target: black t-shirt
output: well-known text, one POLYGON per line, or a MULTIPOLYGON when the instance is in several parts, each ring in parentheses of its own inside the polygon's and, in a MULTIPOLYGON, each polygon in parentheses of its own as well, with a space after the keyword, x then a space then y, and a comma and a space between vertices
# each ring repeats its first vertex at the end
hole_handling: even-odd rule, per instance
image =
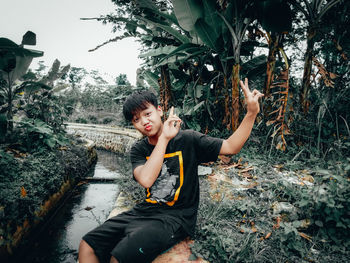
MULTIPOLYGON (((164 158, 164 160, 160 174, 152 186, 146 189, 146 200, 135 207, 136 211, 149 214, 153 217, 157 215, 161 216, 164 215, 172 216, 176 221, 180 222, 188 233, 192 236, 196 222, 199 197, 198 164, 216 160, 220 151, 223 140, 211 137, 192 130, 185 130, 179 132, 173 139, 169 141, 164 158)), ((149 144, 148 138, 144 138, 134 144, 130 152, 130 156, 133 170, 138 166, 144 164, 151 154, 155 146, 149 144)))

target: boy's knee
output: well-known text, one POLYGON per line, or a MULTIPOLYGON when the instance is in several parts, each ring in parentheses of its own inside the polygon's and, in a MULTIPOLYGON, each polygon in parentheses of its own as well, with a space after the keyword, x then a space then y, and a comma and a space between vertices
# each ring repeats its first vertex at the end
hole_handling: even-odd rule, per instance
POLYGON ((118 260, 114 257, 112 255, 110 262, 111 263, 118 263, 118 260))
POLYGON ((79 247, 79 254, 89 254, 94 253, 94 252, 93 248, 86 242, 87 241, 81 240, 79 247))

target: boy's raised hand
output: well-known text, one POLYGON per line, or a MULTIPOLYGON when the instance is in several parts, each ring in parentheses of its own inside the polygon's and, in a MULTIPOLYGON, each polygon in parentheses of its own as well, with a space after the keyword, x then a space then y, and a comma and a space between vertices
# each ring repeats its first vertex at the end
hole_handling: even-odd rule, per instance
POLYGON ((162 136, 168 140, 169 140, 176 136, 180 129, 180 127, 182 120, 175 114, 174 113, 174 107, 171 107, 168 119, 164 122, 163 127, 162 136))
POLYGON ((242 80, 240 80, 240 85, 243 91, 247 105, 247 113, 252 114, 258 114, 260 110, 259 103, 258 99, 264 96, 264 95, 257 90, 255 89, 252 91, 250 91, 248 84, 248 80, 246 77, 244 84, 242 80))

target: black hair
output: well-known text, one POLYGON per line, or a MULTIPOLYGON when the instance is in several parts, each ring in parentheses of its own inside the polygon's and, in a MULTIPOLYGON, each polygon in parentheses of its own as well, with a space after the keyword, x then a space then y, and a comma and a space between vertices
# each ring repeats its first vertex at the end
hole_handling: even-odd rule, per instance
POLYGON ((125 118, 127 121, 131 121, 133 117, 136 113, 146 109, 149 105, 150 104, 157 108, 158 106, 157 98, 156 98, 155 94, 149 91, 140 91, 134 93, 127 97, 126 101, 124 102, 123 109, 123 114, 125 118))

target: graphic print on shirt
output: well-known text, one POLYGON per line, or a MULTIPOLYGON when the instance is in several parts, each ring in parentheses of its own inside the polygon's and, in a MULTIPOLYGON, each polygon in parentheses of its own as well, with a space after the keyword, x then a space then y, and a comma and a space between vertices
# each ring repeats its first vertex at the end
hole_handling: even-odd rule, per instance
POLYGON ((170 206, 174 205, 177 200, 180 193, 183 182, 183 166, 182 151, 166 154, 164 156, 164 160, 161 171, 158 177, 154 183, 151 188, 147 188, 147 197, 146 201, 152 203, 165 203, 170 206))

